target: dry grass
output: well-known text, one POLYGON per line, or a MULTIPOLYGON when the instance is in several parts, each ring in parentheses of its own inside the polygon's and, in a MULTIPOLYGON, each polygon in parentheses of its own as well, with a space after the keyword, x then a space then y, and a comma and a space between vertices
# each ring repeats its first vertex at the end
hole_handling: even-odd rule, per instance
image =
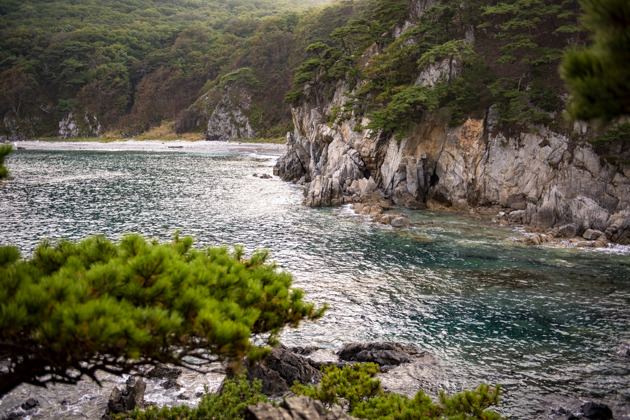
POLYGON ((159 127, 155 127, 143 133, 135 139, 138 140, 173 140, 196 141, 204 140, 203 133, 189 133, 177 134, 174 129, 174 121, 164 121, 159 127))
POLYGON ((285 144, 286 142, 286 138, 284 137, 279 137, 275 138, 258 138, 248 139, 232 140, 229 142, 246 143, 258 143, 279 144, 285 144))

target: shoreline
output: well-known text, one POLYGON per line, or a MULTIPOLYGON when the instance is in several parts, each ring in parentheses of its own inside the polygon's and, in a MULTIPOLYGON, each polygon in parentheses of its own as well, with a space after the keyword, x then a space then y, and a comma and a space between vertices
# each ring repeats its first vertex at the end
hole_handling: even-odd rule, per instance
POLYGON ((154 152, 190 152, 213 153, 242 153, 260 155, 268 155, 278 157, 283 154, 286 146, 282 144, 272 143, 255 143, 208 141, 164 140, 120 140, 109 142, 87 141, 66 141, 24 140, 15 143, 17 150, 74 151, 103 151, 120 152, 131 151, 154 152))

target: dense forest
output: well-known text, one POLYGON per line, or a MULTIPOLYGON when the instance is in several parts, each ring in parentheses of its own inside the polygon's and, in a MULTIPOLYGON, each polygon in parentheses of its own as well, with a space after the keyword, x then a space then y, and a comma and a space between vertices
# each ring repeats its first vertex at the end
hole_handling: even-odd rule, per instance
MULTIPOLYGON (((220 81, 219 77, 249 65, 260 80, 280 89, 290 76, 288 59, 296 41, 298 24, 307 9, 324 4, 329 0, 186 0, 126 0, 102 2, 94 0, 27 1, 7 0, 0 5, 0 135, 16 138, 39 136, 57 136, 60 121, 73 112, 80 135, 96 135, 111 131, 134 134, 167 121, 173 121, 202 94, 220 81)), ((316 18, 309 26, 317 26, 316 18)))
POLYGON ((456 126, 469 116, 483 116, 493 104, 493 116, 505 130, 519 132, 528 124, 545 124, 561 131, 570 127, 562 115, 568 96, 557 69, 566 48, 589 44, 589 37, 580 24, 579 0, 510 0, 497 3, 486 0, 445 0, 414 17, 403 33, 394 33, 413 13, 407 0, 340 0, 326 6, 327 0, 240 1, 202 0, 132 0, 107 2, 62 0, 54 1, 35 0, 26 2, 6 1, 0 7, 0 135, 8 138, 97 136, 132 137, 161 126, 161 133, 199 133, 199 138, 218 139, 212 132, 212 114, 223 110, 223 118, 243 127, 231 132, 232 137, 279 137, 292 129, 289 104, 306 100, 316 103, 332 93, 338 80, 349 82, 352 92, 345 105, 327 117, 332 122, 342 120, 352 113, 370 117, 368 128, 404 135, 423 112, 441 112, 456 126), (447 75, 436 83, 417 83, 419 77, 438 70, 447 75))

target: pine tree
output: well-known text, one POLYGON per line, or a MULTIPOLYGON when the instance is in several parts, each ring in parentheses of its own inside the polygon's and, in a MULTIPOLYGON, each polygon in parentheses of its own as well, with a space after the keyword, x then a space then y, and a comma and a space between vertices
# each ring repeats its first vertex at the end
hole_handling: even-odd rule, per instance
POLYGON ((253 360, 263 357, 269 349, 253 345, 251 337, 259 337, 274 345, 279 330, 286 325, 297 326, 302 320, 319 318, 325 309, 303 301, 303 292, 298 289, 290 290, 292 276, 267 262, 268 252, 257 251, 248 259, 243 258, 243 249, 236 246, 232 254, 225 248, 194 249, 192 238, 176 236, 171 243, 160 244, 137 235, 127 235, 118 244, 98 235, 76 242, 62 240, 55 243, 43 242, 30 259, 22 259, 16 247, 0 247, 0 359, 6 367, 0 373, 0 397, 23 382, 41 386, 51 382, 74 384, 84 376, 97 380, 96 371, 122 374, 144 365, 168 363, 190 367, 186 362, 195 359, 195 367, 221 359, 231 361, 234 367, 246 356, 253 360))
POLYGON ((630 44, 630 3, 626 0, 584 0, 582 4, 585 14, 583 18, 584 26, 592 32, 593 45, 587 48, 576 49, 566 54, 560 69, 562 75, 573 97, 569 112, 574 119, 590 120, 597 119, 609 121, 623 115, 630 115, 630 44))
POLYGON ((4 161, 7 155, 11 153, 13 149, 11 144, 4 144, 0 145, 0 179, 8 177, 9 173, 5 166, 4 165, 4 161))

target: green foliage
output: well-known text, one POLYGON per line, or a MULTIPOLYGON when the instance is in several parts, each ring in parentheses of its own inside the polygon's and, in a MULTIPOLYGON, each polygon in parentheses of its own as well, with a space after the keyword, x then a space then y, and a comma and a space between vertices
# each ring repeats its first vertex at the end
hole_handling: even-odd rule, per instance
POLYGON ((630 123, 626 123, 613 128, 609 129, 597 137, 592 143, 598 146, 602 146, 607 144, 616 143, 630 143, 630 123))
POLYGON ((326 4, 329 0, 258 0, 254 2, 242 0, 186 0, 115 0, 109 1, 33 0, 0 6, 0 118, 9 117, 17 123, 0 127, 2 133, 21 137, 34 134, 52 136, 57 134, 59 120, 72 110, 77 115, 96 116, 104 129, 118 129, 132 132, 160 125, 163 120, 173 120, 184 110, 194 103, 207 80, 219 82, 218 78, 244 67, 252 67, 257 80, 281 93, 269 96, 268 103, 279 102, 290 86, 288 60, 300 15, 309 8, 326 4), (51 104, 60 104, 54 112, 50 112, 51 104), (28 122, 38 120, 37 125, 28 122))
POLYGON ((297 383, 291 388, 294 393, 298 395, 304 395, 321 401, 329 407, 335 404, 339 404, 341 398, 348 402, 350 413, 360 403, 383 393, 379 380, 373 379, 380 369, 378 365, 373 363, 357 364, 350 366, 345 366, 341 369, 333 366, 323 368, 323 376, 319 385, 302 385, 297 383))
POLYGON ((413 121, 417 121, 424 111, 433 111, 437 108, 438 102, 433 90, 427 87, 418 85, 403 88, 400 92, 394 95, 390 103, 383 109, 371 113, 366 116, 372 121, 365 127, 374 130, 382 130, 396 134, 398 138, 404 137, 408 132, 409 128, 413 121))
POLYGON ((239 69, 222 76, 220 80, 220 86, 226 86, 232 84, 243 84, 247 85, 252 88, 257 89, 261 87, 261 83, 254 74, 253 70, 249 67, 244 67, 239 69))
POLYGON ((630 3, 625 0, 583 0, 582 4, 585 12, 583 19, 584 26, 592 33, 593 45, 587 48, 576 49, 567 53, 562 63, 560 70, 570 92, 573 96, 569 110, 570 114, 574 119, 591 120, 600 119, 607 122, 620 116, 630 114, 630 48, 630 3))
POLYGON ((346 402, 350 413, 354 417, 367 419, 400 420, 462 419, 497 420, 501 418, 498 414, 487 409, 499 403, 500 386, 492 388, 484 384, 480 385, 475 391, 467 391, 448 397, 444 392, 440 393, 439 404, 435 404, 420 389, 412 400, 405 396, 383 392, 379 380, 374 378, 379 371, 378 365, 371 363, 338 368, 333 366, 324 368, 322 380, 318 386, 295 384, 291 389, 297 394, 320 400, 328 406, 346 402))
POLYGON ((262 384, 258 379, 251 383, 242 375, 233 379, 226 379, 224 383, 220 394, 208 394, 204 395, 197 407, 191 408, 187 406, 169 407, 160 408, 154 407, 144 410, 136 410, 132 413, 115 416, 114 419, 122 420, 126 419, 149 420, 178 420, 182 419, 193 420, 211 419, 218 420, 234 420, 244 418, 245 410, 248 405, 254 405, 260 402, 268 402, 267 396, 261 394, 262 384))
POLYGON ((252 344, 251 335, 257 335, 273 344, 280 329, 286 325, 296 326, 304 319, 317 319, 326 308, 315 309, 314 304, 304 303, 302 290, 290 290, 292 277, 266 261, 269 253, 257 250, 249 259, 243 259, 243 249, 236 246, 232 254, 225 248, 194 249, 192 237, 181 238, 177 234, 171 243, 160 244, 137 235, 127 235, 118 244, 99 236, 91 237, 78 242, 62 240, 54 244, 44 240, 29 260, 17 260, 13 248, 0 247, 4 262, 0 267, 0 351, 8 362, 8 369, 0 374, 0 396, 24 382, 42 385, 48 382, 74 383, 84 375, 93 378, 96 370, 118 373, 127 372, 138 365, 160 362, 183 364, 186 357, 193 357, 202 362, 210 362, 220 358, 239 362, 245 355, 254 361, 265 355, 269 350, 252 344))
POLYGON ((6 156, 12 152, 13 152, 13 148, 11 144, 7 143, 8 144, 4 144, 0 145, 0 179, 2 179, 8 177, 9 173, 7 169, 4 165, 4 163, 6 156))
POLYGON ((486 409, 498 403, 501 391, 499 386, 492 388, 485 384, 481 384, 475 391, 466 391, 449 397, 443 392, 440 393, 440 405, 444 416, 451 419, 465 419, 469 418, 476 419, 492 420, 502 418, 497 414, 486 409))
MULTIPOLYGON (((490 105, 497 104, 500 130, 527 129, 533 124, 552 124, 558 117, 563 105, 555 67, 566 45, 580 43, 581 30, 577 24, 578 0, 507 0, 493 3, 473 1, 444 0, 424 11, 416 26, 408 29, 395 40, 387 33, 369 39, 371 25, 364 19, 354 19, 331 35, 333 42, 325 45, 317 44, 307 50, 318 54, 317 65, 298 75, 294 89, 286 99, 291 103, 314 99, 319 102, 318 92, 323 92, 336 77, 345 77, 351 87, 356 85, 354 78, 360 78, 359 88, 349 94, 345 104, 328 116, 331 122, 340 121, 352 114, 358 117, 367 116, 373 120, 367 127, 395 134, 400 139, 427 110, 447 116, 451 125, 462 124, 468 117, 483 118, 490 105), (430 74, 440 71, 443 77, 423 87, 415 87, 419 75, 428 69, 430 74), (322 53, 329 44, 338 51, 332 62, 322 62, 322 53), (368 39, 379 48, 377 53, 362 57, 368 39), (308 96, 300 91, 309 82, 308 96), (470 43, 472 34, 477 41, 470 43), (331 69, 342 70, 334 74, 331 69)), ((385 11, 397 2, 378 1, 375 7, 385 11)), ((385 19, 389 24, 400 23, 402 19, 385 19)))
POLYGON ((431 399, 421 391, 417 392, 413 399, 396 394, 384 394, 380 396, 358 404, 351 414, 356 417, 368 419, 415 420, 446 419, 462 419, 499 420, 502 416, 487 409, 497 404, 500 394, 500 387, 491 388, 487 385, 482 385, 474 391, 467 391, 448 397, 443 391, 440 395, 438 405, 434 404, 431 399))

